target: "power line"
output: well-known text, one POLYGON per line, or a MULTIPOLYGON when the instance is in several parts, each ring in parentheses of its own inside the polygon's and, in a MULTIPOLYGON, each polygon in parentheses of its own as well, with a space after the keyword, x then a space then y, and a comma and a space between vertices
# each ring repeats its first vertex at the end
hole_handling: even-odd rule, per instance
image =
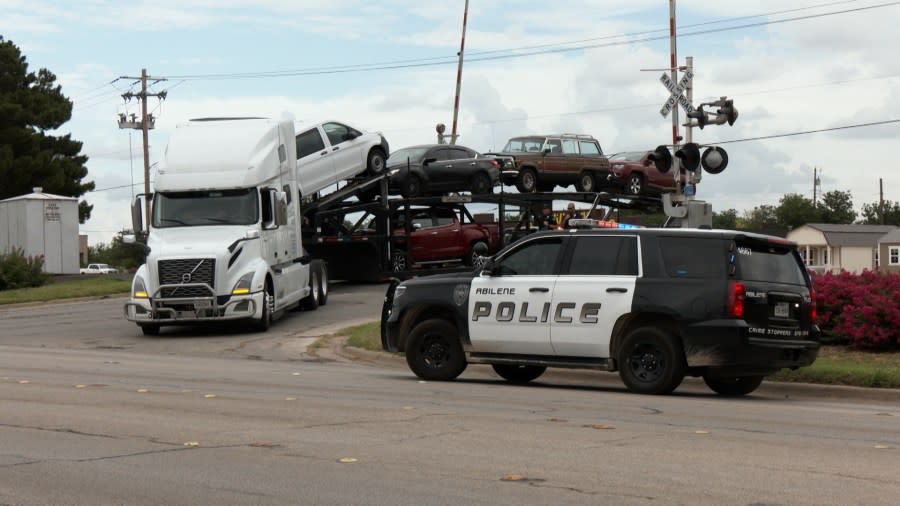
POLYGON ((887 120, 874 122, 847 125, 820 129, 777 134, 740 139, 710 142, 706 144, 714 145, 753 141, 787 137, 834 131, 857 128, 897 123, 900 123, 900 119, 887 120))
MULTIPOLYGON (((378 70, 392 70, 436 66, 456 63, 448 56, 442 58, 447 61, 431 61, 440 58, 432 58, 375 64, 361 64, 304 69, 235 73, 174 75, 169 77, 174 79, 199 80, 264 79, 264 78, 291 77, 373 71, 378 70)), ((677 37, 682 38, 771 25, 865 11, 898 5, 900 2, 891 2, 835 11, 732 26, 680 33, 677 37)), ((606 43, 590 44, 495 55, 469 58, 469 62, 491 61, 547 54, 557 54, 588 49, 602 48, 668 39, 668 34, 606 43)), ((507 51, 518 51, 524 48, 504 50, 507 51)))
POLYGON ((105 191, 127 188, 143 184, 144 183, 140 182, 136 183, 104 188, 91 190, 86 193, 95 193, 105 191))

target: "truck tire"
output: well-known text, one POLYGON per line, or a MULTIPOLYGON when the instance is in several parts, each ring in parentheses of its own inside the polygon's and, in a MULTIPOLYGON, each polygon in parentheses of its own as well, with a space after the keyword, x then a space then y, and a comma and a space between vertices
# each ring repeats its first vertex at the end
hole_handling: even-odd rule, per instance
POLYGON ((428 319, 415 326, 408 336, 406 348, 406 358, 408 365, 413 373, 424 380, 447 381, 455 379, 467 368, 467 362, 455 326, 443 319, 428 319))
POLYGON ((385 168, 386 157, 384 152, 379 148, 374 148, 369 151, 367 158, 367 170, 370 174, 375 175, 381 174, 385 168))
POLYGON ((309 311, 316 310, 320 304, 319 301, 319 273, 315 263, 310 263, 309 285, 310 291, 309 295, 302 300, 300 305, 303 310, 309 311))
POLYGON ((514 383, 527 383, 541 376, 546 371, 546 367, 542 366, 524 365, 495 364, 491 365, 497 374, 508 381, 514 383))
POLYGON ((484 172, 479 172, 472 176, 471 183, 471 193, 474 195, 478 195, 491 194, 493 191, 493 185, 490 176, 484 172))
POLYGON ((537 184, 537 177, 533 168, 524 168, 520 171, 516 181, 516 187, 519 192, 524 193, 531 193, 535 191, 537 184))
POLYGON ((725 396, 734 396, 734 397, 746 395, 756 390, 761 384, 764 378, 762 375, 752 376, 730 377, 712 376, 704 373, 703 380, 710 389, 719 394, 725 396))
POLYGON ((155 336, 159 335, 160 331, 160 326, 155 324, 139 324, 139 328, 140 327, 144 336, 155 336))
POLYGON ((329 288, 329 277, 326 263, 318 259, 318 269, 319 276, 318 289, 318 305, 323 306, 327 304, 329 288))
POLYGON ((580 172, 580 174, 576 182, 575 187, 578 192, 591 192, 595 191, 596 185, 594 176, 591 172, 587 171, 580 172))
POLYGON ((259 332, 265 332, 270 328, 273 317, 274 301, 274 297, 271 293, 271 285, 267 283, 263 295, 262 310, 260 319, 255 322, 254 325, 255 330, 259 332))
POLYGON ((679 386, 685 375, 685 362, 682 347, 675 337, 668 332, 654 327, 640 327, 630 332, 625 338, 617 354, 620 377, 628 388, 633 392, 644 394, 669 394, 679 386))
POLYGON ((484 263, 485 256, 479 255, 476 250, 478 245, 483 245, 486 251, 488 247, 486 243, 482 241, 477 241, 472 244, 464 260, 465 264, 469 266, 475 267, 479 267, 484 263))

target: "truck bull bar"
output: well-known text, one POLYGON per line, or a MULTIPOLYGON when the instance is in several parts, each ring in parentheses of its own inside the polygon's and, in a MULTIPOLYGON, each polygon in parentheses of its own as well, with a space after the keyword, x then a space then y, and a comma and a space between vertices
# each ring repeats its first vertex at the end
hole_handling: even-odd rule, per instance
POLYGON ((251 297, 237 299, 232 299, 222 305, 218 304, 217 297, 212 287, 205 283, 187 283, 185 284, 172 284, 160 285, 149 299, 150 307, 149 313, 146 307, 137 302, 130 301, 125 303, 123 310, 127 320, 135 322, 171 323, 180 322, 217 321, 244 319, 256 314, 257 304, 251 297), (200 288, 208 292, 208 296, 196 297, 160 298, 163 289, 200 288), (236 314, 226 315, 227 311, 231 306, 247 303, 247 309, 236 314), (131 307, 135 309, 133 318, 129 313, 131 307), (182 306, 179 308, 169 306, 182 306))

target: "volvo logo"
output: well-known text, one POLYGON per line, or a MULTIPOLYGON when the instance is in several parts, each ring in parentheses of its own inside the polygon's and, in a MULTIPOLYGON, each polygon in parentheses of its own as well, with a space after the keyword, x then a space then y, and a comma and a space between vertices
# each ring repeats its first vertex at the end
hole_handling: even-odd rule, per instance
POLYGON ((184 273, 181 278, 183 284, 184 283, 190 283, 192 278, 191 275, 191 273, 184 273))

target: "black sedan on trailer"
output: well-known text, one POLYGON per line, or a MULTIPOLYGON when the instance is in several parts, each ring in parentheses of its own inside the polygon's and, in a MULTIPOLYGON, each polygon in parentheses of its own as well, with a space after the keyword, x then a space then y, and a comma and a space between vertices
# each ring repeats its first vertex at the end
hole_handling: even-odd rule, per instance
POLYGON ((473 194, 490 194, 499 180, 500 171, 506 159, 501 157, 485 156, 472 149, 459 145, 429 144, 404 148, 396 151, 388 158, 386 165, 390 178, 389 185, 393 193, 398 192, 406 197, 412 197, 442 194, 448 192, 469 191, 473 194))

